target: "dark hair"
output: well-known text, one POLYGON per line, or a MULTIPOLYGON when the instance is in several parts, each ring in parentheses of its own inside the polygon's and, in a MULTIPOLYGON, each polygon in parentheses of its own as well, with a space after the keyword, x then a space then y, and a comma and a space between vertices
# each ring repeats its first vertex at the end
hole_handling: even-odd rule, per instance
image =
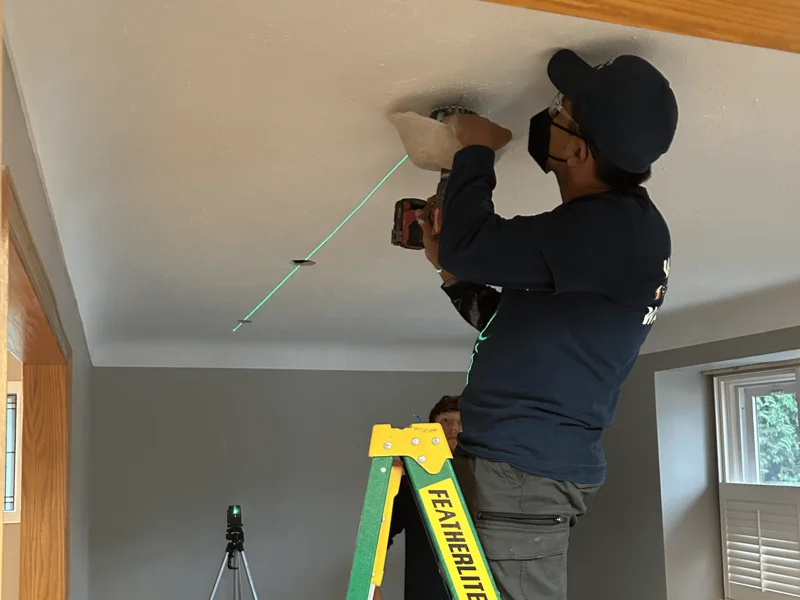
POLYGON ((629 172, 622 169, 617 166, 606 156, 598 151, 595 145, 589 141, 595 160, 595 174, 601 181, 608 185, 614 190, 622 190, 639 186, 649 180, 653 171, 649 168, 643 173, 638 174, 629 172))
MULTIPOLYGON (((585 140, 590 151, 593 155, 595 163, 595 174, 602 182, 610 186, 612 190, 622 190, 642 185, 649 180, 653 171, 649 168, 643 173, 633 173, 623 170, 612 162, 610 158, 603 154, 598 148, 595 142, 585 134, 579 134, 585 140)), ((572 116, 575 121, 580 127, 581 119, 577 107, 573 107, 574 113, 572 116)))
POLYGON ((437 417, 446 412, 451 412, 460 411, 460 395, 446 395, 441 398, 431 410, 429 418, 429 422, 433 423, 437 417))

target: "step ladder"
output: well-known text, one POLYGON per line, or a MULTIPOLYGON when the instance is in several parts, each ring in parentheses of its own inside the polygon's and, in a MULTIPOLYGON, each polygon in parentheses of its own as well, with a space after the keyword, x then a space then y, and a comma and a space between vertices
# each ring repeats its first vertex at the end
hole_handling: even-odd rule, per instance
POLYGON ((394 500, 404 473, 408 478, 439 565, 440 572, 452 598, 456 600, 501 600, 452 466, 452 456, 441 425, 437 423, 419 423, 403 429, 393 428, 389 425, 374 425, 369 450, 371 463, 346 600, 372 600, 375 589, 382 584, 394 500), (399 464, 394 464, 394 458, 400 459, 399 464))

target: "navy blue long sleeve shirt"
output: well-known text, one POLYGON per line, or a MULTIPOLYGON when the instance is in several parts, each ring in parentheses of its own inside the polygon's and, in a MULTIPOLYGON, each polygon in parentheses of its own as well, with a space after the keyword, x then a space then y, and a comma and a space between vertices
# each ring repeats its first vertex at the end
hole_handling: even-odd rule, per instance
MULTIPOLYGON (((669 276, 671 241, 667 224, 643 187, 578 197, 542 214, 505 219, 495 213, 492 195, 495 187, 494 152, 486 146, 469 146, 456 154, 444 201, 439 253, 440 266, 468 285, 501 287, 503 293, 490 294, 497 305, 490 319, 485 319, 474 347, 461 404, 463 430, 458 444, 466 454, 508 463, 535 475, 578 483, 595 484, 604 482, 606 465, 601 443, 602 433, 613 421, 621 386, 629 374, 663 302, 669 276)), ((457 289, 445 288, 456 306, 457 289)))

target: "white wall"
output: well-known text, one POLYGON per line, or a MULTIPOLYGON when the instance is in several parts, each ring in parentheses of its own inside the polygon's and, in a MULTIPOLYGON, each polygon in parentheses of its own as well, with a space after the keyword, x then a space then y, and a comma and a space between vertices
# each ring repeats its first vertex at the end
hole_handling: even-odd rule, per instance
POLYGON ((88 598, 89 557, 88 538, 88 488, 89 390, 91 366, 83 328, 74 293, 66 268, 58 236, 52 219, 45 188, 41 179, 6 46, 4 44, 2 104, 2 142, 3 162, 9 167, 18 192, 20 203, 51 284, 60 316, 73 351, 72 376, 72 437, 70 485, 70 600, 84 600, 88 598))

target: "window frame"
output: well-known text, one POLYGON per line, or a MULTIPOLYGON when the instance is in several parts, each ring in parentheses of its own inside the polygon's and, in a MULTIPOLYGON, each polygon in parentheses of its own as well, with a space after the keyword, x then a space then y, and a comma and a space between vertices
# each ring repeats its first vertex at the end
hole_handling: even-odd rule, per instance
POLYGON ((714 387, 714 396, 717 426, 717 449, 719 476, 720 483, 729 483, 759 485, 771 485, 760 483, 758 452, 756 436, 756 418, 747 399, 757 396, 752 393, 745 395, 750 389, 768 389, 779 384, 794 392, 800 410, 800 395, 796 392, 800 380, 800 364, 734 373, 722 373, 713 375, 714 387))
POLYGON ((7 395, 16 395, 16 428, 15 451, 15 473, 14 484, 15 488, 14 510, 10 511, 3 510, 3 523, 21 523, 21 478, 23 415, 24 406, 23 393, 23 386, 21 381, 7 381, 7 395))
POLYGON ((789 361, 780 363, 746 366, 703 373, 712 376, 716 422, 721 537, 721 551, 725 597, 734 600, 780 600, 796 597, 775 591, 776 579, 773 560, 774 537, 764 549, 765 554, 759 558, 757 571, 762 589, 742 582, 742 557, 735 555, 741 553, 741 523, 732 526, 728 518, 744 509, 735 506, 755 505, 759 521, 757 536, 761 537, 760 510, 766 510, 769 519, 774 511, 786 510, 787 505, 796 517, 796 530, 800 541, 800 484, 779 485, 773 482, 761 483, 757 420, 755 398, 773 393, 778 385, 784 393, 794 393, 800 410, 800 397, 797 393, 800 382, 800 361, 789 361))

